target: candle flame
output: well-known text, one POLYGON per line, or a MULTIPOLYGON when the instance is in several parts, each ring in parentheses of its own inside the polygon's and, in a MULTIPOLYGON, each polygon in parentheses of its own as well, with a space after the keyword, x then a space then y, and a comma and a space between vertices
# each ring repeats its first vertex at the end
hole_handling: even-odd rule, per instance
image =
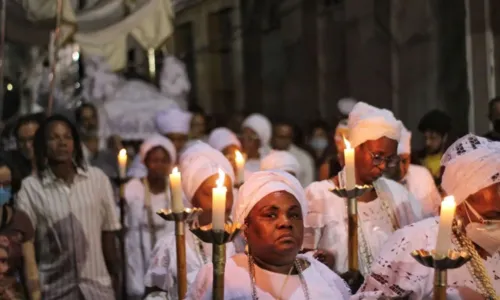
POLYGON ((342 136, 344 143, 344 144, 346 148, 347 149, 351 149, 352 147, 351 148, 351 143, 344 137, 346 136, 342 136))
POLYGON ((218 170, 219 176, 216 182, 217 187, 220 188, 224 186, 225 177, 225 173, 220 169, 218 170))
POLYGON ((178 174, 179 172, 178 167, 174 167, 172 171, 172 174, 178 174))
POLYGON ((455 199, 453 195, 449 195, 451 196, 447 196, 443 199, 442 204, 454 205, 456 204, 455 199))
POLYGON ((242 154, 239 150, 236 150, 235 153, 236 161, 244 161, 244 158, 242 154))
POLYGON ((122 148, 119 152, 118 156, 120 160, 121 159, 126 159, 127 157, 127 153, 126 149, 122 148))

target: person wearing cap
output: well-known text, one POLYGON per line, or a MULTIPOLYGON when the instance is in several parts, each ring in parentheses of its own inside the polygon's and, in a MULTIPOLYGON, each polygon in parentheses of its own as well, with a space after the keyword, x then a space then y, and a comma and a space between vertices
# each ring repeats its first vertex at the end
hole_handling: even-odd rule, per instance
POLYGON ((172 222, 166 222, 155 212, 171 206, 168 182, 168 176, 176 159, 176 151, 173 143, 162 135, 156 134, 142 142, 140 149, 140 157, 147 170, 147 175, 142 178, 133 178, 125 185, 124 196, 126 203, 126 220, 127 230, 125 236, 125 244, 127 256, 127 293, 128 299, 142 299, 145 290, 144 281, 145 270, 148 265, 152 250, 157 240, 174 229, 172 222))
POLYGON ((284 171, 296 177, 301 172, 301 166, 297 160, 294 155, 287 151, 282 151, 274 150, 262 159, 261 164, 261 171, 275 170, 284 171))
POLYGON ((417 165, 411 163, 411 138, 412 134, 402 124, 400 141, 398 145, 398 154, 400 158, 399 165, 394 168, 390 168, 387 173, 388 177, 399 182, 409 190, 422 205, 424 214, 426 216, 435 216, 439 214, 439 207, 441 203, 441 196, 436 186, 433 178, 429 171, 424 167, 417 165))
MULTIPOLYGON (((304 218, 307 213, 307 203, 302 186, 294 176, 282 171, 260 171, 255 173, 241 186, 235 206, 235 221, 243 225, 242 233, 247 242, 247 249, 245 253, 237 254, 227 260, 225 268, 224 287, 224 299, 229 300, 273 299, 308 300, 348 300, 351 295, 348 287, 342 279, 310 254, 299 254, 303 240, 304 218)), ((203 267, 188 292, 187 300, 207 300, 212 299, 213 264, 209 263, 203 267)))
MULTIPOLYGON (((500 291, 500 279, 498 275, 500 264, 500 143, 469 134, 458 140, 446 150, 441 161, 444 171, 442 179, 442 187, 447 194, 454 196, 457 205, 452 233, 449 240, 451 248, 470 253, 472 260, 460 268, 447 270, 448 291, 447 299, 459 299, 468 300, 499 299, 500 291)), ((405 296, 409 299, 433 299, 433 269, 422 266, 409 254, 414 250, 423 249, 428 251, 435 249, 440 221, 439 217, 433 217, 416 223, 399 230, 388 239, 379 256, 372 266, 370 274, 354 299, 382 299, 382 297, 400 297, 405 296)))
MULTIPOLYGON (((349 132, 348 138, 355 152, 356 185, 370 185, 374 187, 358 198, 359 234, 360 248, 359 263, 361 275, 366 275, 373 261, 377 256, 381 247, 392 233, 398 229, 422 219, 422 209, 419 202, 399 183, 382 177, 387 167, 396 167, 399 162, 397 148, 401 131, 399 123, 390 111, 377 108, 362 102, 358 102, 350 113, 348 122, 349 132)), ((304 246, 310 249, 320 249, 328 251, 335 257, 334 270, 342 275, 348 271, 347 261, 348 257, 347 210, 345 199, 339 197, 332 193, 332 188, 345 186, 345 173, 343 169, 336 177, 313 183, 306 188, 306 195, 310 209, 306 220, 307 232, 307 242, 304 246)), ((357 279, 350 284, 354 291, 361 280, 357 279)), ((349 279, 359 277, 360 274, 344 274, 349 279)))
MULTIPOLYGON (((203 142, 199 141, 188 148, 181 154, 179 167, 182 178, 182 189, 188 201, 186 205, 203 209, 197 220, 200 227, 212 224, 212 192, 221 171, 225 174, 224 185, 227 189, 226 200, 226 217, 228 222, 233 204, 233 183, 235 179, 232 167, 228 160, 218 151, 203 142)), ((158 240, 152 252, 144 282, 146 286, 146 299, 158 299, 157 296, 161 299, 178 299, 177 288, 176 241, 175 232, 169 232, 158 240)), ((194 280, 200 268, 212 260, 212 245, 203 242, 187 229, 185 233, 186 245, 186 260, 188 289, 194 280)), ((226 245, 226 255, 230 258, 235 252, 235 248, 232 242, 226 245)))
POLYGON ((271 150, 270 145, 272 134, 272 124, 265 116, 255 113, 247 117, 242 124, 242 133, 241 138, 243 150, 247 157, 245 168, 246 172, 245 177, 247 178, 251 173, 259 171, 261 158, 268 154, 271 150))
POLYGON ((192 114, 179 108, 171 108, 171 109, 164 111, 158 113, 156 117, 156 126, 159 133, 167 137, 174 145, 176 149, 177 153, 181 153, 184 149, 189 137, 190 130, 191 124, 192 114))

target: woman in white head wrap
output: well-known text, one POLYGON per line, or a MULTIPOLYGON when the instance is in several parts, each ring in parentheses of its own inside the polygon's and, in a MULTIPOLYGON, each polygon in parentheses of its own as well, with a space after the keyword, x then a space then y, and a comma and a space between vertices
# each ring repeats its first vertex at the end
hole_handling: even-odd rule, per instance
MULTIPOLYGON (((447 299, 461 299, 465 300, 484 299, 499 299, 500 291, 500 279, 497 275, 500 265, 500 143, 490 141, 484 138, 469 134, 454 142, 443 155, 442 162, 444 169, 442 185, 448 195, 453 195, 457 205, 455 218, 461 221, 462 225, 454 224, 450 241, 451 248, 467 252, 472 255, 472 261, 460 268, 447 271, 449 286, 447 299)), ((389 239, 381 251, 381 255, 373 265, 371 272, 377 276, 368 276, 357 299, 371 299, 382 294, 386 296, 393 297, 409 294, 409 299, 432 299, 433 285, 433 270, 419 264, 407 253, 415 249, 435 250, 439 227, 439 217, 424 220, 399 230, 389 239)))
POLYGON ((158 132, 167 137, 172 141, 175 146, 177 152, 181 153, 187 143, 190 130, 192 114, 186 111, 182 110, 178 108, 171 108, 171 109, 164 111, 158 113, 155 121, 158 132))
POLYGON ((278 170, 287 172, 296 177, 300 173, 301 167, 299 163, 295 157, 290 152, 286 151, 280 151, 274 150, 262 159, 261 164, 261 171, 274 170, 278 170))
POLYGON ((247 177, 252 173, 260 170, 260 162, 261 158, 269 153, 271 149, 269 144, 272 136, 272 124, 266 117, 260 114, 252 114, 245 119, 242 125, 242 144, 243 150, 247 156, 247 160, 244 168, 248 171, 245 177, 247 177))
POLYGON ((424 215, 429 217, 438 215, 441 201, 441 196, 435 184, 433 177, 427 168, 417 165, 411 164, 411 132, 407 130, 401 122, 401 134, 400 141, 398 145, 398 153, 400 160, 398 167, 391 168, 386 173, 388 177, 400 183, 407 188, 412 195, 420 202, 423 208, 424 215))
POLYGON ((215 149, 222 152, 225 157, 231 162, 234 171, 237 172, 236 162, 235 159, 236 151, 241 151, 241 144, 238 138, 232 131, 227 128, 220 127, 213 130, 210 134, 208 140, 208 144, 215 149))
POLYGON ((129 299, 141 299, 144 294, 144 278, 145 270, 148 265, 151 252, 157 240, 162 236, 173 230, 173 225, 157 216, 155 212, 170 205, 168 184, 168 175, 176 158, 175 146, 166 138, 158 134, 147 139, 141 144, 139 156, 146 169, 146 175, 142 178, 134 178, 125 185, 125 197, 127 208, 126 222, 127 226, 125 241, 127 256, 127 292, 129 299))
MULTIPOLYGON (((307 299, 321 300, 334 299, 349 299, 350 292, 346 284, 333 272, 310 255, 298 255, 302 244, 304 225, 303 217, 307 212, 307 203, 302 187, 296 178, 283 171, 262 171, 254 173, 241 187, 235 209, 235 221, 244 225, 244 235, 248 243, 248 252, 244 254, 237 254, 227 261, 225 275, 225 287, 224 300, 281 299, 300 300, 307 299)), ((194 300, 212 299, 212 265, 208 264, 201 269, 195 282, 188 292, 187 299, 194 300)))
MULTIPOLYGON (((367 274, 371 264, 378 254, 380 248, 391 234, 397 229, 422 219, 422 211, 419 202, 401 185, 393 181, 381 177, 387 167, 394 167, 398 165, 399 159, 397 149, 401 131, 399 122, 390 111, 377 108, 362 102, 358 102, 350 113, 348 122, 350 143, 355 149, 355 161, 356 183, 360 185, 373 185, 374 189, 368 191, 358 199, 360 252, 359 261, 361 275, 367 274)), ((310 209, 306 222, 308 227, 305 247, 313 249, 325 249, 335 256, 335 271, 341 274, 347 272, 348 249, 347 244, 347 213, 345 200, 333 194, 329 191, 338 186, 344 186, 345 174, 342 170, 338 175, 332 178, 311 184, 305 189, 310 209)), ((359 275, 345 274, 351 285, 354 292, 363 279, 359 275), (358 282, 350 282, 352 276, 359 278, 358 282)))
MULTIPOLYGON (((220 169, 225 173, 225 180, 224 184, 227 188, 226 207, 226 216, 230 217, 233 200, 233 191, 234 173, 228 160, 218 151, 203 142, 196 142, 181 155, 180 162, 180 170, 182 178, 182 186, 184 194, 192 206, 202 208, 203 211, 199 218, 200 227, 211 223, 212 209, 212 190, 216 185, 220 169)), ((145 284, 151 299, 159 293, 167 293, 170 299, 177 299, 176 272, 177 272, 176 261, 175 234, 171 232, 160 239, 154 248, 148 269, 145 278, 145 284)), ((188 273, 188 286, 193 282, 198 271, 203 265, 211 261, 212 255, 212 246, 202 242, 189 231, 186 231, 186 261, 188 273)), ((234 252, 234 246, 228 243, 226 253, 230 257, 234 252)))

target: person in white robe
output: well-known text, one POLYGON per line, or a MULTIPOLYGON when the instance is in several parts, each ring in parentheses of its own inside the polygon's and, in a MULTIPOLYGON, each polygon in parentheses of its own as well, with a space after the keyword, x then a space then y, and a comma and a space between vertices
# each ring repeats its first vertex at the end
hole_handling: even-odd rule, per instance
MULTIPOLYGON (((380 249, 391 234, 398 229, 422 219, 422 209, 420 204, 403 186, 396 182, 382 177, 386 167, 395 167, 400 162, 396 152, 400 136, 400 124, 389 110, 377 108, 362 102, 358 102, 350 113, 348 122, 349 130, 349 139, 351 146, 355 148, 355 159, 356 181, 357 185, 373 185, 374 188, 368 191, 358 199, 359 266, 361 275, 367 274, 373 259, 377 257, 380 249)), ((342 170, 338 175, 330 179, 312 183, 306 190, 306 195, 310 209, 306 221, 307 230, 305 248, 327 250, 334 258, 333 270, 341 274, 348 271, 347 261, 348 257, 347 210, 346 201, 331 192, 336 186, 345 186, 345 174, 342 170)))
POLYGON ((289 152, 285 151, 274 150, 262 159, 261 164, 261 170, 263 171, 274 170, 278 170, 287 172, 296 177, 301 171, 301 166, 295 156, 289 152))
POLYGON ((441 196, 436 186, 433 178, 429 171, 424 167, 417 165, 411 164, 411 139, 412 135, 410 131, 405 128, 402 123, 400 141, 398 145, 398 154, 400 158, 399 165, 391 171, 391 178, 399 182, 408 189, 411 194, 421 203, 425 217, 429 217, 438 215, 441 202, 441 196))
POLYGON ((176 150, 171 141, 157 133, 143 142, 140 148, 140 156, 144 165, 146 166, 147 174, 144 178, 132 178, 125 186, 124 192, 126 203, 126 222, 127 228, 125 236, 125 244, 127 256, 127 293, 128 299, 142 299, 145 291, 144 278, 153 247, 159 238, 174 230, 174 223, 163 220, 155 212, 171 206, 168 184, 168 175, 176 158, 176 150))
MULTIPOLYGON (((188 136, 190 131, 191 113, 184 111, 176 107, 168 110, 159 112, 155 118, 155 123, 158 133, 168 138, 174 145, 177 153, 180 155, 186 146, 188 140, 188 136)), ((130 167, 127 172, 127 176, 135 178, 141 178, 146 176, 146 168, 142 163, 139 154, 134 159, 130 167)))
MULTIPOLYGON (((484 138, 469 134, 454 142, 442 156, 442 164, 445 168, 443 174, 442 187, 448 195, 453 195, 457 204, 455 219, 462 221, 454 224, 452 234, 449 241, 452 249, 468 252, 472 257, 471 261, 459 268, 447 271, 449 285, 447 299, 459 300, 500 299, 500 220, 500 143, 490 141, 484 138)), ((435 250, 439 225, 439 217, 432 217, 411 225, 399 230, 390 238, 382 249, 380 255, 372 266, 370 274, 354 299, 382 299, 382 297, 401 297, 406 295, 411 300, 421 300, 433 299, 433 269, 424 267, 411 257, 410 253, 415 250, 435 250)))
MULTIPOLYGON (((192 206, 204 209, 198 220, 200 227, 212 223, 212 190, 216 185, 220 169, 226 174, 224 184, 227 188, 226 205, 226 216, 230 216, 233 203, 233 192, 234 172, 228 160, 218 151, 203 142, 198 142, 186 150, 181 156, 179 165, 182 178, 182 189, 192 206)), ((145 277, 148 299, 155 299, 159 297, 163 299, 177 299, 177 274, 175 233, 171 232, 162 237, 157 243, 152 253, 149 266, 145 277)), ((186 242, 186 259, 188 288, 194 280, 200 268, 212 260, 212 245, 204 243, 188 230, 185 234, 186 242)), ((228 257, 232 256, 235 252, 233 244, 226 244, 226 253, 228 257)))
MULTIPOLYGON (((255 173, 244 183, 240 189, 235 211, 236 222, 243 224, 243 234, 248 243, 248 252, 236 255, 226 261, 224 283, 224 300, 270 300, 275 299, 306 300, 347 300, 350 296, 350 290, 344 281, 336 274, 310 255, 299 254, 303 238, 304 223, 303 218, 307 213, 307 204, 302 186, 298 180, 287 172, 279 171, 260 171, 255 173)), ((212 299, 213 264, 207 264, 200 271, 194 284, 190 287, 186 300, 207 300, 212 299)))
POLYGON ((261 158, 267 155, 271 150, 270 143, 272 135, 272 124, 265 116, 256 113, 249 116, 245 119, 242 125, 242 144, 243 150, 247 157, 245 168, 246 171, 245 178, 248 178, 252 173, 260 170, 260 164, 261 158))

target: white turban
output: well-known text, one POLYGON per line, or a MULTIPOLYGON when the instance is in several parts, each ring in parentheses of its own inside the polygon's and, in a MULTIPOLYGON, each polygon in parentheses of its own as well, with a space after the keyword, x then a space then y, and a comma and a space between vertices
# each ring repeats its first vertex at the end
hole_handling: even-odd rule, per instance
POLYGON ((401 154, 410 154, 411 152, 411 141, 412 133, 408 130, 405 127, 401 122, 401 133, 399 142, 398 147, 398 155, 401 154))
POLYGON ((213 130, 210 134, 208 138, 208 144, 217 150, 222 151, 227 147, 232 145, 241 148, 241 144, 237 136, 230 130, 227 128, 221 127, 213 130))
POLYGON ((441 164, 445 169, 442 179, 441 185, 447 194, 454 196, 458 204, 463 202, 472 194, 495 183, 500 182, 500 143, 491 141, 487 139, 471 134, 467 134, 449 147, 442 157, 441 164))
POLYGON ((200 141, 199 140, 183 152, 180 158, 180 168, 182 185, 184 193, 189 201, 191 200, 197 190, 205 180, 213 175, 218 174, 218 170, 221 169, 226 175, 230 177, 233 183, 234 183, 235 178, 233 169, 230 163, 221 152, 200 141))
POLYGON ((242 127, 245 128, 246 127, 254 131, 258 136, 261 142, 261 146, 264 147, 269 144, 271 139, 272 133, 272 125, 270 121, 264 116, 260 114, 255 113, 247 117, 242 124, 242 127))
POLYGON ((343 115, 349 115, 352 110, 353 109, 357 102, 355 99, 351 98, 343 98, 339 100, 337 104, 337 107, 339 110, 343 115))
POLYGON ((178 108, 173 108, 168 110, 160 112, 156 115, 156 126, 158 130, 161 134, 178 133, 187 135, 190 131, 190 125, 192 114, 188 112, 182 110, 178 108))
POLYGON ((261 160, 260 168, 262 171, 269 170, 278 170, 288 172, 292 172, 296 175, 299 175, 301 170, 300 164, 293 154, 287 151, 273 151, 261 160))
POLYGON ((176 157, 176 151, 175 147, 171 141, 167 138, 159 134, 155 134, 147 139, 141 144, 140 149, 140 156, 143 163, 149 151, 156 147, 160 147, 167 151, 170 157, 171 162, 175 162, 177 158, 176 157))
POLYGON ((303 216, 307 216, 307 202, 303 188, 297 178, 284 171, 260 171, 252 174, 240 188, 237 199, 235 203, 234 212, 235 222, 243 224, 247 216, 255 205, 266 196, 274 192, 285 191, 293 195, 298 201, 301 207, 303 216))
POLYGON ((394 140, 399 141, 401 131, 400 127, 401 125, 399 121, 395 119, 393 113, 385 109, 380 109, 363 102, 358 102, 349 115, 348 121, 349 133, 349 140, 353 148, 356 147, 365 142, 371 140, 376 140, 382 137, 386 137, 394 140))

